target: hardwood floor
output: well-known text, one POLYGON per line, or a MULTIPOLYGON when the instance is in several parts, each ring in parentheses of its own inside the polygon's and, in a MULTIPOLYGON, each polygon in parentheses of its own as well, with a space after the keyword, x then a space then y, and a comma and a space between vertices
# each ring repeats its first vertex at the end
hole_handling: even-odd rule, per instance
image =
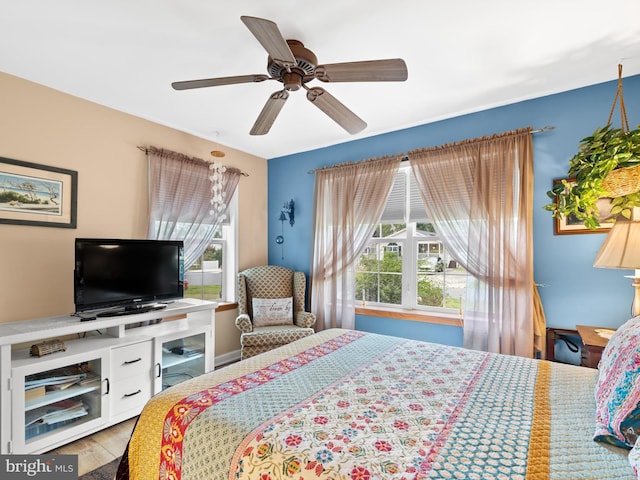
POLYGON ((78 454, 78 474, 79 476, 91 471, 121 456, 123 453, 135 424, 136 417, 116 425, 53 450, 49 453, 60 454, 78 454))

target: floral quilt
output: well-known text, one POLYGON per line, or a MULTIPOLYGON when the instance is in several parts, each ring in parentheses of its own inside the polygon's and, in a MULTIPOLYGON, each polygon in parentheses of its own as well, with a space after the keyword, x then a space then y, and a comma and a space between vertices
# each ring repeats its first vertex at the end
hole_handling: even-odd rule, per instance
POLYGON ((313 335, 278 350, 247 359, 231 367, 191 380, 156 395, 141 414, 116 478, 149 479, 299 480, 304 479, 425 479, 429 478, 488 479, 575 479, 634 478, 625 454, 592 442, 595 370, 354 331, 333 329, 313 335))

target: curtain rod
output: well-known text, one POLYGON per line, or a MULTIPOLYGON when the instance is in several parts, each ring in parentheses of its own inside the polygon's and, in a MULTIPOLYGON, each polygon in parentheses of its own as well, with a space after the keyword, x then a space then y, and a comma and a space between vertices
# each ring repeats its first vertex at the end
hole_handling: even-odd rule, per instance
MULTIPOLYGON (((548 125, 541 128, 532 130, 531 131, 532 134, 539 133, 546 133, 555 129, 557 127, 548 125)), ((402 161, 408 161, 409 159, 407 155, 403 153, 401 162, 402 161)), ((310 174, 314 174, 317 169, 315 170, 310 170, 306 173, 310 174)), ((321 168, 319 169, 324 168, 326 167, 320 167, 321 168)))
POLYGON ((545 133, 553 130, 557 127, 548 125, 539 129, 535 129, 530 133, 545 133))
MULTIPOLYGON (((148 147, 141 146, 137 146, 138 149, 142 151, 146 154, 149 154, 150 150, 148 147)), ((247 177, 249 177, 249 174, 243 171, 240 171, 241 175, 247 177)), ((209 163, 208 161, 203 159, 202 161, 206 162, 204 163, 209 163)))

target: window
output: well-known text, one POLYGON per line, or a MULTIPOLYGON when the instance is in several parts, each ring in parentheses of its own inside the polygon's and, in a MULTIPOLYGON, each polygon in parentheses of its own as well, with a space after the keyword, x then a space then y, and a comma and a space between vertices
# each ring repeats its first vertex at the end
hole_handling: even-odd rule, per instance
POLYGON ((207 300, 235 302, 235 274, 237 262, 236 258, 237 218, 237 190, 230 202, 227 219, 218 229, 212 241, 201 256, 185 273, 185 297, 207 300))
POLYGON ((467 273, 448 253, 424 210, 410 167, 402 167, 397 175, 380 223, 356 265, 355 299, 365 305, 377 305, 429 310, 456 314, 462 311, 467 279, 467 273))

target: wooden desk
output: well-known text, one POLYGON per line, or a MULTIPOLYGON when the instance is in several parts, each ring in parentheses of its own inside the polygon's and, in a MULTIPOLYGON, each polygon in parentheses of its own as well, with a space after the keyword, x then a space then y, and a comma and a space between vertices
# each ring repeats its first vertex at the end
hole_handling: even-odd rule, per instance
POLYGON ((581 365, 592 368, 597 368, 603 351, 615 329, 600 327, 577 325, 576 328, 583 344, 581 351, 581 365))
POLYGON ((574 336, 574 337, 578 335, 577 330, 560 328, 551 327, 547 327, 546 332, 546 359, 551 361, 555 361, 555 340, 559 339, 563 336, 574 336))

